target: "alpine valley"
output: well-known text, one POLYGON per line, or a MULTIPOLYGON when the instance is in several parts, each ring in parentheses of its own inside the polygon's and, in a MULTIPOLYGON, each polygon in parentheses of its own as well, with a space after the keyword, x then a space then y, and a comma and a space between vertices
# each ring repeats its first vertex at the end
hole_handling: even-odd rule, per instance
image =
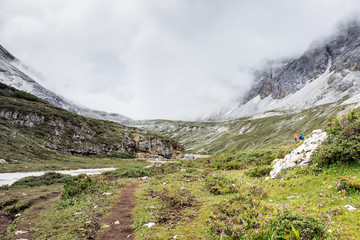
POLYGON ((314 42, 302 55, 295 58, 269 61, 253 71, 254 82, 250 91, 244 96, 239 96, 239 101, 197 121, 149 120, 135 120, 118 113, 110 113, 79 106, 40 85, 40 75, 0 45, 0 169, 2 173, 46 171, 45 175, 20 179, 13 184, 0 186, 0 239, 303 239, 359 239, 360 221, 360 144, 360 21, 350 21, 346 26, 323 41, 314 42), (117 168, 92 177, 83 175, 72 176, 54 172, 59 169, 117 168), (305 135, 304 141, 294 143, 294 132, 305 135))

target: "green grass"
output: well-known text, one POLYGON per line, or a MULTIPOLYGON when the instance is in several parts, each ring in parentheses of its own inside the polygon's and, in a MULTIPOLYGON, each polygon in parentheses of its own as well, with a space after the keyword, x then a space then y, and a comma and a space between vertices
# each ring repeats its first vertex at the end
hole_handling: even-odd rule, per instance
POLYGON ((260 149, 272 147, 278 147, 293 144, 293 135, 295 132, 302 133, 306 136, 311 133, 314 129, 322 129, 328 121, 335 117, 337 113, 342 111, 350 106, 340 105, 340 103, 335 104, 328 104, 314 107, 297 113, 287 114, 257 119, 243 118, 228 121, 210 122, 188 122, 182 121, 152 120, 148 121, 141 126, 148 130, 146 131, 168 136, 184 144, 188 153, 213 154, 225 153, 233 149, 238 149, 247 150, 259 148, 260 149))
MULTIPOLYGON (((176 235, 183 235, 183 239, 216 239, 216 235, 220 240, 220 233, 208 226, 216 223, 214 216, 221 217, 216 209, 227 202, 232 201, 229 207, 237 203, 233 199, 254 199, 257 205, 263 201, 264 208, 259 207, 254 209, 255 213, 262 212, 263 220, 255 219, 256 224, 264 224, 280 215, 283 211, 287 210, 304 217, 315 217, 325 223, 327 238, 331 239, 340 236, 344 239, 354 239, 358 237, 360 215, 359 211, 348 211, 344 206, 348 204, 358 208, 360 200, 360 195, 355 193, 350 196, 343 192, 338 192, 337 183, 342 176, 350 176, 360 179, 360 169, 352 166, 340 167, 340 166, 324 169, 319 173, 308 167, 298 168, 282 173, 281 179, 273 179, 265 181, 265 177, 255 178, 247 176, 246 170, 232 170, 228 171, 218 170, 213 171, 213 174, 224 174, 236 184, 236 190, 220 195, 214 195, 208 189, 204 180, 210 170, 203 163, 203 168, 198 168, 193 172, 186 167, 180 167, 181 171, 164 176, 154 177, 137 191, 138 206, 134 212, 134 227, 136 231, 136 239, 169 239, 176 235), (196 202, 193 206, 183 208, 179 212, 177 221, 162 222, 160 217, 167 213, 170 217, 173 210, 167 209, 162 200, 161 195, 165 189, 171 189, 180 195, 182 187, 186 189, 196 202), (155 226, 149 229, 143 225, 149 222, 155 222, 155 226)), ((184 165, 196 164, 194 161, 188 161, 184 165)), ((218 226, 227 221, 223 219, 218 226)), ((255 229, 249 228, 247 234, 255 229)), ((230 181, 229 186, 233 186, 230 181)))
POLYGON ((102 219, 110 209, 120 191, 129 181, 125 179, 110 179, 106 177, 96 176, 92 178, 93 185, 90 187, 90 191, 81 190, 81 194, 76 194, 70 198, 61 198, 62 194, 48 199, 43 198, 42 195, 56 191, 61 191, 66 192, 67 188, 60 184, 56 184, 49 186, 18 188, 6 191, 0 191, 0 195, 14 196, 1 202, 3 206, 2 215, 10 214, 13 215, 20 211, 21 215, 14 220, 1 237, 5 239, 13 239, 15 232, 19 230, 31 230, 33 238, 42 239, 82 239, 95 236, 100 232, 102 219), (38 198, 42 201, 37 201, 35 206, 33 204, 38 198), (113 195, 102 194, 106 191, 113 195))

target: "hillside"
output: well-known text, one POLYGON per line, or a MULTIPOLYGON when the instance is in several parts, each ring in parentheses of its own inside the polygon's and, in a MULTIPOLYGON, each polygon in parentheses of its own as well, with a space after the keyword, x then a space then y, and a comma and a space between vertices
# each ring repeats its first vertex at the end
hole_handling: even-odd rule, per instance
POLYGON ((152 157, 173 158, 182 157, 185 151, 183 146, 177 142, 168 138, 147 134, 134 127, 130 127, 113 122, 100 120, 84 117, 54 106, 30 94, 15 89, 0 83, 0 99, 1 103, 0 110, 0 158, 10 163, 22 162, 23 163, 30 162, 34 160, 49 160, 55 157, 61 158, 61 155, 93 156, 98 155, 120 154, 124 153, 140 157, 152 157))
POLYGON ((273 146, 281 146, 291 144, 293 141, 292 135, 296 132, 302 133, 306 135, 311 133, 315 129, 321 128, 331 119, 347 109, 355 107, 351 104, 348 105, 339 103, 326 104, 301 111, 297 113, 282 113, 284 114, 258 118, 256 117, 245 117, 234 120, 220 121, 196 122, 173 121, 163 120, 154 120, 141 122, 136 126, 150 133, 156 133, 173 138, 182 143, 183 143, 188 153, 209 154, 214 154, 223 153, 233 149, 251 149, 268 147, 273 146))

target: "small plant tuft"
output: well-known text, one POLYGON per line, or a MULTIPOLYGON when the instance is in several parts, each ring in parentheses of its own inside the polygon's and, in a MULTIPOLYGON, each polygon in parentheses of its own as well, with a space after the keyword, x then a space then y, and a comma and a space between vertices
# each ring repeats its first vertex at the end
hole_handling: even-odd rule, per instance
POLYGON ((360 189, 360 181, 354 177, 348 176, 343 176, 342 178, 341 176, 337 185, 337 189, 340 191, 344 191, 349 194, 359 193, 360 189))
POLYGON ((234 193, 238 191, 238 187, 236 185, 234 180, 223 175, 218 174, 216 175, 209 175, 209 176, 205 178, 205 185, 207 190, 212 193, 216 195, 226 194, 230 193, 234 193))

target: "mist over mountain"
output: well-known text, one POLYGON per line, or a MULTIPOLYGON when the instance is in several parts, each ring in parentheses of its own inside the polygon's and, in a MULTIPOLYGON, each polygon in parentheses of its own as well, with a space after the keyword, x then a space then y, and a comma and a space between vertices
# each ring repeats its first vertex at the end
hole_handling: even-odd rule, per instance
POLYGON ((0 82, 26 92, 28 92, 56 106, 81 115, 94 118, 113 121, 125 124, 130 124, 134 122, 133 120, 127 117, 117 113, 109 113, 102 111, 94 110, 84 107, 77 105, 61 96, 45 88, 32 78, 26 72, 32 70, 27 66, 14 56, 2 46, 0 44, 0 82))
POLYGON ((234 105, 223 109, 220 113, 214 114, 206 119, 232 119, 251 116, 260 117, 296 112, 316 106, 339 101, 344 104, 354 103, 358 103, 360 99, 360 20, 349 20, 346 24, 342 24, 338 31, 328 38, 321 41, 314 42, 300 57, 274 61, 270 61, 265 65, 254 72, 255 81, 249 92, 234 105))

